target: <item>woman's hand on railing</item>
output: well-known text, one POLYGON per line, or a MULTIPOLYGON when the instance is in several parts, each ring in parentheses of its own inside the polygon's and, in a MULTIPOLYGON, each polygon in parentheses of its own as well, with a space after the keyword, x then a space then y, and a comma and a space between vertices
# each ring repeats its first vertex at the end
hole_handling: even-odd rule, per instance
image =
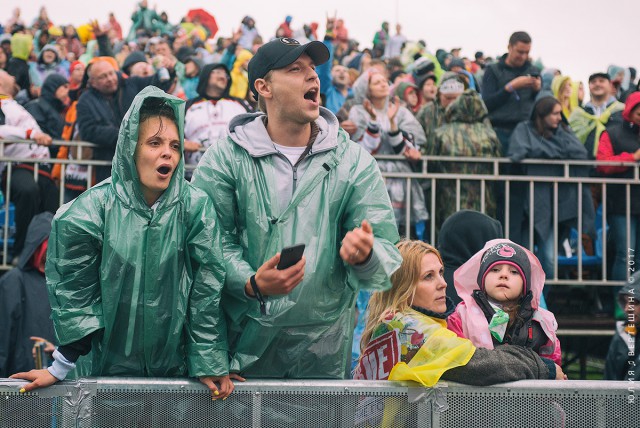
POLYGON ((207 386, 211 392, 212 396, 212 400, 225 399, 234 391, 234 385, 231 379, 232 379, 244 382, 244 378, 235 373, 231 373, 230 375, 222 376, 207 376, 199 378, 200 382, 207 386))
POLYGON ((567 375, 563 372, 561 366, 560 366, 556 364, 556 376, 555 380, 568 380, 568 379, 567 375))
POLYGON ((31 383, 24 385, 20 391, 22 393, 31 391, 35 389, 50 386, 60 381, 55 377, 46 369, 39 369, 37 370, 31 370, 28 372, 22 372, 11 375, 10 378, 15 379, 22 379, 31 381, 31 383))

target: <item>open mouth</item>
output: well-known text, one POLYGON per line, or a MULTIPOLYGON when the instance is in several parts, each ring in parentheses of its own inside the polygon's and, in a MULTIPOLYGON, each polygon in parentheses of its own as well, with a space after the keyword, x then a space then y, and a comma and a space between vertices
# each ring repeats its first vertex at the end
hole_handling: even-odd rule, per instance
POLYGON ((157 169, 157 170, 160 174, 165 175, 169 174, 171 172, 171 168, 168 166, 163 165, 158 168, 157 169))
POLYGON ((308 100, 312 101, 315 103, 317 103, 318 96, 319 92, 318 88, 313 88, 311 89, 305 93, 304 98, 308 100))

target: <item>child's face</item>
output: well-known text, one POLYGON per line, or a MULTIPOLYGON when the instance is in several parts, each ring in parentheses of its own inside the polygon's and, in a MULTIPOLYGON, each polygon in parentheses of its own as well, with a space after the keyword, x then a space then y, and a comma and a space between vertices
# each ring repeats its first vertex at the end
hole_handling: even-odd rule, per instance
POLYGON ((523 280, 517 268, 510 264, 502 263, 491 267, 486 275, 484 284, 485 288, 485 292, 488 296, 496 301, 501 303, 516 302, 522 296, 523 290, 523 280))

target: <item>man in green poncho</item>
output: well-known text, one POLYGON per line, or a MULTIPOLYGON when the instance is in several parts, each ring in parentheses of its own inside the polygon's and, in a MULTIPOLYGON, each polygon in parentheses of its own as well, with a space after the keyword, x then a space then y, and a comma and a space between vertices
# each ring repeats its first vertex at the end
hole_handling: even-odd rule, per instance
POLYGON ((184 180, 183 143, 184 102, 151 86, 144 89, 134 100, 121 125, 112 176, 61 208, 54 219, 48 246, 46 274, 55 332, 60 345, 54 353, 54 364, 47 369, 15 374, 11 377, 32 380, 21 391, 49 385, 65 378, 78 360, 78 369, 84 368, 78 357, 88 354, 85 363, 90 363, 89 375, 101 376, 199 377, 217 399, 226 397, 234 389, 228 374, 228 355, 225 323, 219 308, 221 290, 225 275, 216 215, 209 198, 184 180))
POLYGON ((227 137, 220 140, 206 152, 195 171, 192 183, 209 194, 219 215, 227 273, 222 304, 229 326, 229 340, 232 357, 230 371, 253 377, 290 378, 345 378, 350 364, 355 299, 359 288, 382 290, 390 287, 389 277, 400 265, 400 256, 393 244, 398 240, 393 211, 376 162, 367 152, 350 140, 330 111, 319 107, 320 89, 315 67, 329 59, 329 51, 320 41, 302 45, 293 38, 274 39, 260 48, 249 64, 249 84, 264 113, 239 115, 231 121, 227 137), (304 258, 288 269, 277 270, 281 248, 302 243, 306 245, 304 258))

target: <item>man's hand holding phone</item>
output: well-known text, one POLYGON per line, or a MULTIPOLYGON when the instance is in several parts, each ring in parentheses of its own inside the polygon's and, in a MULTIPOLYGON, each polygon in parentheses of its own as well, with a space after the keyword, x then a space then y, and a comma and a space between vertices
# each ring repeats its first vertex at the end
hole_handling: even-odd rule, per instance
MULTIPOLYGON (((290 293, 295 287, 301 283, 304 277, 304 271, 306 258, 302 255, 298 261, 289 267, 282 269, 278 269, 281 259, 285 255, 285 248, 282 253, 278 253, 262 265, 255 274, 255 281, 262 295, 266 296, 275 295, 285 295, 290 293)), ((245 292, 251 296, 255 296, 250 281, 245 284, 245 292)))

